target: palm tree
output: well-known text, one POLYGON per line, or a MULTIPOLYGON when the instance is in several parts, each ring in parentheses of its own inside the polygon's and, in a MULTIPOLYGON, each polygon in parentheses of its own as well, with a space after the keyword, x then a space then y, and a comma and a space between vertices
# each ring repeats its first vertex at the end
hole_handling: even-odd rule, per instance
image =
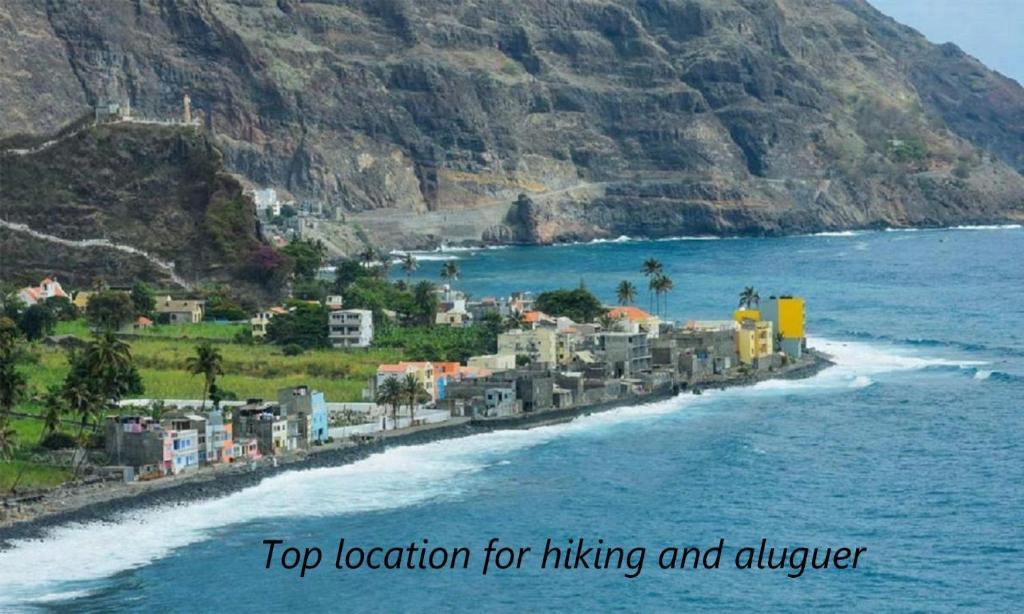
MULTIPOLYGON (((658 274, 652 281, 652 287, 659 298, 664 296, 665 307, 664 311, 667 311, 667 294, 673 289, 674 284, 670 278, 663 274, 658 274)), ((659 312, 661 311, 659 303, 659 312)))
POLYGON ((505 330, 516 330, 524 328, 526 325, 525 319, 521 311, 515 310, 514 309, 509 315, 504 322, 504 326, 505 330))
POLYGON ((600 325, 604 331, 612 331, 615 327, 617 323, 616 319, 610 315, 611 314, 607 312, 600 315, 597 320, 600 325))
POLYGON ((458 266, 454 261, 449 260, 444 263, 441 269, 440 276, 448 286, 448 298, 450 298, 451 288, 451 282, 457 280, 460 272, 458 266))
POLYGON ((619 305, 630 305, 635 301, 636 295, 636 288, 634 284, 627 280, 622 280, 617 288, 617 297, 619 305))
POLYGON ((13 456, 16 448, 16 444, 15 440, 16 432, 8 423, 6 418, 0 422, 0 460, 9 461, 13 456))
POLYGON ((654 278, 662 273, 664 265, 652 256, 643 262, 642 269, 643 274, 650 279, 649 286, 649 297, 651 305, 651 309, 653 310, 654 289, 653 284, 654 278))
POLYGON ((359 258, 365 266, 363 267, 369 268, 377 260, 378 256, 376 250, 372 246, 368 246, 359 254, 359 258))
POLYGON ((416 258, 410 252, 406 252, 400 259, 400 265, 406 275, 407 279, 411 278, 411 274, 418 268, 418 263, 416 258))
POLYGON ((412 373, 408 373, 402 383, 402 389, 408 403, 410 411, 410 427, 414 421, 415 402, 427 395, 427 391, 416 374, 412 373))
POLYGON ((382 382, 377 391, 376 402, 386 406, 390 406, 392 410, 393 428, 397 428, 397 412, 402 400, 404 393, 403 384, 394 376, 390 376, 382 382))
POLYGON ((122 386, 123 375, 132 368, 132 360, 130 346, 116 337, 114 333, 108 330, 88 346, 85 351, 85 360, 89 367, 89 374, 100 388, 95 389, 103 395, 103 401, 116 401, 123 393, 122 386))
POLYGON ((204 387, 202 409, 205 409, 205 404, 211 389, 215 384, 216 377, 223 374, 223 359, 221 353, 210 342, 195 347, 196 355, 187 359, 185 365, 186 369, 191 375, 204 375, 204 387))
POLYGON ((42 415, 44 426, 40 439, 40 443, 49 435, 56 432, 60 426, 63 413, 66 407, 66 403, 62 395, 62 391, 60 386, 50 386, 43 400, 44 408, 42 415))
POLYGON ((61 390, 61 395, 66 407, 81 419, 78 431, 79 437, 91 418, 97 418, 102 410, 103 401, 99 396, 97 392, 92 389, 87 381, 80 379, 66 381, 61 390))
POLYGON ((740 294, 739 307, 744 307, 747 309, 752 309, 756 306, 759 306, 760 296, 753 286, 747 286, 740 294))
POLYGON ((13 353, 6 355, 0 356, 0 419, 7 416, 24 393, 26 385, 25 377, 17 371, 13 353))

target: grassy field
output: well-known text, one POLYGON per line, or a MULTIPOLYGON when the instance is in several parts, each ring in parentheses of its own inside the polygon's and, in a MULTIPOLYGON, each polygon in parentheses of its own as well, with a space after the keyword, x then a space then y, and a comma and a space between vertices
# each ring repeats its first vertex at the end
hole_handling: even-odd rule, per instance
MULTIPOLYGON (((215 344, 223 357, 225 375, 218 379, 218 386, 241 399, 254 398, 275 399, 280 388, 303 384, 324 392, 328 402, 358 401, 369 377, 373 376, 379 363, 401 360, 403 351, 396 349, 374 350, 318 350, 291 357, 284 356, 279 348, 271 345, 247 345, 224 341, 215 344)), ((204 324, 156 327, 142 338, 128 339, 136 365, 139 369, 145 388, 142 398, 173 399, 200 399, 203 392, 203 378, 188 374, 184 369, 185 360, 194 354, 198 338, 213 338, 214 331, 230 341, 243 325, 204 324), (166 333, 169 328, 185 329, 178 335, 166 333)), ((38 443, 42 430, 42 421, 29 418, 14 418, 12 422, 19 446, 18 460, 11 463, 0 463, 0 493, 18 471, 11 466, 26 468, 19 487, 46 487, 67 478, 66 470, 32 462, 27 456, 28 451, 38 443)), ((30 360, 18 367, 28 381, 27 391, 30 398, 38 398, 52 385, 61 384, 68 370, 67 351, 37 343, 30 346, 30 360)), ((60 323, 57 333, 87 337, 89 332, 83 321, 60 323)), ((42 408, 30 399, 16 407, 17 412, 39 414, 42 408)), ((75 428, 69 425, 63 429, 73 434, 75 428)))
MULTIPOLYGON (((233 341, 239 333, 247 329, 249 324, 232 322, 202 322, 197 324, 166 325, 157 325, 147 328, 125 330, 127 334, 150 338, 166 338, 184 340, 202 340, 233 341)), ((70 334, 85 338, 91 336, 91 332, 84 320, 78 320, 58 323, 54 334, 61 335, 70 334)))

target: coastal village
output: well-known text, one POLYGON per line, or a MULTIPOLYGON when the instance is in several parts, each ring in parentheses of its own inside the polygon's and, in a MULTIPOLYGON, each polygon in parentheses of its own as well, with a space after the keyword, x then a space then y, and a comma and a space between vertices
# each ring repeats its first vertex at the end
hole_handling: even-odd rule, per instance
MULTIPOLYGON (((67 290, 54 277, 5 295, 5 356, 13 356, 19 344, 67 353, 70 370, 63 385, 54 387, 38 401, 39 412, 7 411, 8 419, 42 423, 41 441, 70 468, 76 480, 94 483, 142 483, 167 480, 222 466, 255 468, 295 462, 327 450, 398 441, 403 434, 470 426, 512 428, 565 420, 594 411, 731 385, 744 384, 809 368, 823 360, 806 346, 804 300, 783 294, 761 298, 753 287, 739 293, 739 306, 728 319, 673 321, 659 315, 671 286, 656 260, 647 260, 642 270, 659 310, 636 307, 637 287, 625 279, 617 289, 618 305, 605 305, 584 288, 539 292, 519 291, 473 299, 454 287, 460 273, 452 260, 442 266, 440 286, 424 280, 413 285, 409 274, 418 266, 412 254, 375 255, 328 268, 318 259, 314 278, 351 276, 348 284, 319 282, 326 294, 319 300, 298 297, 245 314, 233 308, 234 319, 224 322, 224 297, 180 292, 161 295, 140 287, 67 290), (268 347, 288 360, 299 361, 305 352, 296 329, 312 336, 330 362, 371 355, 378 345, 396 346, 399 360, 373 363, 347 398, 333 398, 298 378, 263 398, 227 392, 220 384, 226 370, 221 351, 238 344, 255 352, 268 347), (132 363, 131 348, 157 331, 210 330, 217 325, 238 331, 234 339, 201 340, 183 362, 181 378, 197 377, 204 382, 202 398, 156 398, 146 394, 132 363), (102 373, 83 377, 101 380, 92 401, 77 398, 88 385, 74 379, 80 357, 106 354, 121 356, 102 373), (484 341, 449 352, 429 345, 449 334, 484 341), (84 316, 89 326, 77 334, 61 334, 58 313, 78 324, 84 316), (367 286, 392 292, 391 304, 366 299, 367 286), (388 270, 394 263, 404 267, 407 279, 390 280, 388 270), (119 372, 112 387, 101 388, 111 369, 119 372), (419 303, 398 304, 419 293, 419 303), (46 320, 40 328, 32 326, 33 317, 46 320), (468 353, 483 346, 490 352, 468 353)), ((8 508, 36 495, 19 493, 17 483, 5 493, 8 508)))

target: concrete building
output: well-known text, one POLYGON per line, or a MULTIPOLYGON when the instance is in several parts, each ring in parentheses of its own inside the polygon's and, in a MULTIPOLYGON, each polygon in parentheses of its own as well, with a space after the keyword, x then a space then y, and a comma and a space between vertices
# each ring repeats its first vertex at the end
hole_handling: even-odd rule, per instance
POLYGON ((606 332, 594 336, 594 349, 597 353, 598 357, 610 365, 612 377, 627 378, 634 378, 651 368, 651 355, 649 339, 646 333, 630 333, 606 332))
POLYGON ((365 348, 371 345, 374 334, 372 310, 350 309, 333 311, 329 314, 328 335, 332 346, 336 348, 348 347, 365 348))
POLYGON ((196 451, 198 463, 203 464, 207 463, 207 418, 194 413, 168 412, 161 417, 161 424, 165 430, 172 432, 196 432, 196 451))
POLYGON ((789 358, 800 358, 806 342, 805 323, 805 302, 802 298, 784 295, 778 297, 772 296, 765 303, 763 311, 763 318, 772 322, 775 332, 781 339, 781 349, 789 358))
POLYGON ((625 332, 644 332, 651 338, 655 338, 659 336, 660 326, 662 322, 658 317, 634 306, 619 306, 613 308, 608 311, 608 316, 622 325, 626 325, 621 329, 625 332))
POLYGON ((285 388, 278 391, 278 402, 281 409, 281 413, 289 422, 290 436, 299 438, 294 445, 305 449, 309 445, 326 443, 328 436, 328 414, 326 402, 323 392, 312 390, 305 385, 292 388, 285 388))
POLYGON ((764 320, 757 321, 746 319, 741 324, 736 333, 737 352, 741 363, 748 365, 757 365, 761 359, 769 358, 774 352, 774 342, 772 322, 764 320))
POLYGON ((171 430, 167 431, 169 435, 164 441, 165 445, 165 456, 169 450, 170 455, 169 472, 176 475, 182 473, 197 470, 200 464, 199 453, 199 432, 193 428, 183 430, 171 430))
POLYGON ((515 330, 503 333, 498 336, 498 355, 527 356, 535 366, 557 364, 558 353, 557 348, 557 334, 554 329, 537 328, 529 330, 515 330))
POLYGON ((107 416, 105 426, 105 450, 112 464, 130 467, 136 476, 143 477, 165 475, 167 466, 171 460, 170 454, 165 454, 165 440, 168 436, 159 423, 146 416, 107 416))
POLYGON ((228 463, 233 460, 234 454, 233 427, 231 423, 225 421, 223 412, 219 410, 214 410, 206 413, 205 462, 210 463, 228 463))
POLYGON ((259 455, 272 455, 282 453, 289 450, 287 418, 280 416, 280 407, 274 404, 268 403, 260 399, 249 399, 245 405, 237 407, 232 410, 232 422, 234 438, 243 439, 253 439, 257 441, 259 455))
POLYGON ((516 358, 515 354, 490 354, 470 357, 467 362, 468 367, 487 369, 492 372, 510 370, 516 368, 516 358))
POLYGON ((392 377, 397 378, 401 383, 408 374, 414 374, 428 395, 431 404, 437 401, 437 388, 433 364, 429 362, 401 362, 394 364, 385 364, 379 365, 371 392, 374 396, 384 381, 392 377))
POLYGON ((281 215, 281 203, 278 197, 276 190, 271 188, 254 190, 253 194, 253 198, 256 208, 258 214, 262 214, 268 217, 275 217, 281 215))
POLYGON ((158 319, 170 324, 195 324, 202 322, 204 311, 204 301, 198 300, 174 300, 169 295, 156 301, 155 311, 158 315, 158 319))

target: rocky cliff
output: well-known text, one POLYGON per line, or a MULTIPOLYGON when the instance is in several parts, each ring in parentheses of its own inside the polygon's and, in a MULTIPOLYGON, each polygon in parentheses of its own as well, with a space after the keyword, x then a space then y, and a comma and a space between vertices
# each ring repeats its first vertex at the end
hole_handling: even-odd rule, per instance
POLYGON ((130 284, 138 278, 168 286, 191 286, 199 282, 230 281, 245 277, 250 257, 260 246, 253 202, 243 194, 242 185, 223 168, 222 157, 201 129, 195 127, 136 124, 111 124, 95 126, 83 119, 49 140, 13 139, 0 142, 0 277, 3 281, 37 282, 42 276, 55 274, 79 289, 100 280, 113 284, 130 284))
POLYGON ((936 46, 858 0, 314 0, 136 0, 122 2, 41 0, 0 6, 0 129, 5 135, 49 133, 103 101, 129 101, 137 115, 154 118, 177 115, 185 92, 204 116, 231 170, 256 185, 278 187, 300 200, 321 203, 335 220, 321 225, 322 237, 342 250, 365 238, 393 246, 467 240, 544 242, 625 234, 655 236, 696 233, 773 233, 860 227, 988 222, 1024 218, 1024 89, 950 45, 936 46))

